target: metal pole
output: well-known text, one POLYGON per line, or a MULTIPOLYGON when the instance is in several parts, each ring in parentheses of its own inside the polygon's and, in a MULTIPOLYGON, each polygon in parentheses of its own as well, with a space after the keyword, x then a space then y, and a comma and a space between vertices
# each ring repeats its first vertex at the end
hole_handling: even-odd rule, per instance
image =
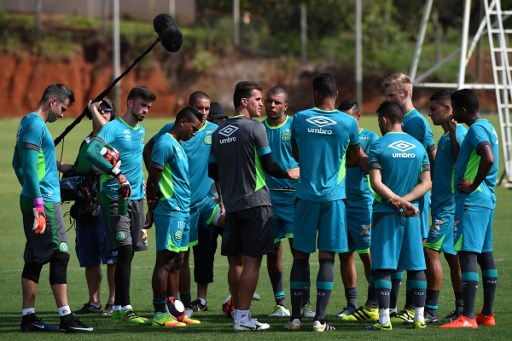
MULTIPOLYGON (((113 22, 114 20, 113 27, 113 60, 114 64, 113 69, 113 79, 117 78, 120 73, 120 39, 119 16, 119 0, 113 0, 113 22)), ((120 87, 118 83, 114 89, 114 97, 115 105, 119 113, 120 105, 120 87)))
POLYGON ((363 104, 362 77, 362 71, 363 67, 362 62, 362 6, 362 0, 356 0, 355 3, 356 10, 355 27, 356 34, 355 41, 355 47, 356 51, 355 58, 355 70, 356 92, 356 98, 359 105, 361 112, 363 104))
POLYGON ((466 56, 468 43, 469 27, 470 16, 471 4, 471 0, 465 0, 464 14, 463 19, 462 37, 461 46, 461 52, 459 66, 459 75, 457 85, 458 89, 464 87, 465 80, 466 56))
POLYGON ((169 12, 172 17, 175 17, 176 9, 176 1, 174 0, 169 0, 169 12))
POLYGON ((234 45, 235 47, 239 47, 240 43, 240 1, 238 0, 233 0, 233 33, 234 45))
POLYGON ((306 63, 307 59, 307 7, 306 3, 302 2, 300 5, 300 19, 301 41, 301 61, 306 63))
POLYGON ((416 77, 417 69, 421 52, 422 46, 424 41, 426 30, 428 24, 428 20, 430 16, 433 0, 429 0, 425 5, 424 11, 421 23, 420 30, 418 34, 418 38, 413 57, 413 60, 409 74, 410 79, 413 83, 416 77))

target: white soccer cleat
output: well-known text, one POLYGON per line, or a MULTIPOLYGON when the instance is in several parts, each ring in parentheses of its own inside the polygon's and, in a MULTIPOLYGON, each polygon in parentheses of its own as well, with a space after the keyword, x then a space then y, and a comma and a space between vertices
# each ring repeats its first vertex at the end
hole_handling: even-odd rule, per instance
POLYGON ((284 329, 287 330, 299 330, 301 326, 301 320, 299 319, 293 319, 284 325, 284 329))
POLYGON ((238 332, 249 331, 260 331, 265 330, 270 328, 270 325, 266 323, 262 323, 258 322, 256 318, 254 318, 244 323, 239 321, 235 322, 234 327, 234 331, 238 332))
POLYGON ((285 307, 281 305, 276 305, 274 308, 273 312, 268 316, 273 317, 286 317, 290 316, 290 314, 289 310, 285 307))

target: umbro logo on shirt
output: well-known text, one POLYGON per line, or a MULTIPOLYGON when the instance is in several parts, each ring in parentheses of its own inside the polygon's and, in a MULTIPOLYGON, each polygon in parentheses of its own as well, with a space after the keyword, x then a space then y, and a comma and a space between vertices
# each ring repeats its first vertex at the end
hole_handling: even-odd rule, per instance
POLYGON ((330 118, 323 116, 317 116, 306 119, 307 122, 312 124, 319 128, 313 128, 309 127, 307 128, 307 132, 318 134, 328 135, 332 135, 333 131, 329 129, 323 129, 326 127, 337 124, 338 123, 330 118))
POLYGON ((395 158, 415 158, 417 154, 413 153, 405 153, 408 151, 417 147, 414 144, 401 140, 393 142, 389 145, 388 146, 388 147, 396 150, 400 152, 401 153, 392 153, 392 157, 395 158))
POLYGON ((230 124, 222 128, 219 132, 220 135, 226 136, 226 138, 219 141, 222 144, 234 142, 236 141, 236 137, 231 137, 231 135, 235 133, 239 128, 235 126, 230 124))

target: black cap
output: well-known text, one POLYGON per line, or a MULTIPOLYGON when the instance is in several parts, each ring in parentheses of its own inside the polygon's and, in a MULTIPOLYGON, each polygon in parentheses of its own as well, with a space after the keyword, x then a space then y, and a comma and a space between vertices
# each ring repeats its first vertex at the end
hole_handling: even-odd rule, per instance
POLYGON ((113 104, 109 98, 105 97, 104 97, 101 102, 101 104, 104 104, 112 110, 111 113, 111 121, 115 118, 116 114, 116 110, 113 104))
POLYGON ((209 120, 213 120, 226 119, 229 117, 226 115, 222 106, 219 102, 211 102, 210 107, 210 111, 208 117, 209 120))

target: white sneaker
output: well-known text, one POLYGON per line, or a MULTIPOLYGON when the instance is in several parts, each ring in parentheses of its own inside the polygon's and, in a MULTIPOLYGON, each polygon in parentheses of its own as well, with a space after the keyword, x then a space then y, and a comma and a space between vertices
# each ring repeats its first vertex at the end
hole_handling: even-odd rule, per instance
POLYGON ((302 316, 307 318, 311 318, 315 317, 316 314, 312 307, 310 303, 306 303, 302 308, 302 316))
POLYGON ((293 319, 284 325, 284 329, 287 330, 299 330, 301 326, 301 320, 299 319, 293 319))
POLYGON ((285 317, 290 316, 290 314, 289 310, 285 307, 281 305, 276 305, 274 308, 273 312, 268 316, 273 317, 285 317))
POLYGON ((312 329, 316 332, 321 332, 333 330, 336 330, 336 328, 330 325, 326 322, 323 323, 323 325, 320 321, 316 320, 317 321, 314 321, 312 329))
POLYGON ((270 328, 270 325, 266 323, 262 323, 258 322, 256 318, 254 318, 246 322, 241 322, 239 321, 235 322, 234 327, 234 331, 238 332, 247 331, 260 331, 265 330, 270 328))

